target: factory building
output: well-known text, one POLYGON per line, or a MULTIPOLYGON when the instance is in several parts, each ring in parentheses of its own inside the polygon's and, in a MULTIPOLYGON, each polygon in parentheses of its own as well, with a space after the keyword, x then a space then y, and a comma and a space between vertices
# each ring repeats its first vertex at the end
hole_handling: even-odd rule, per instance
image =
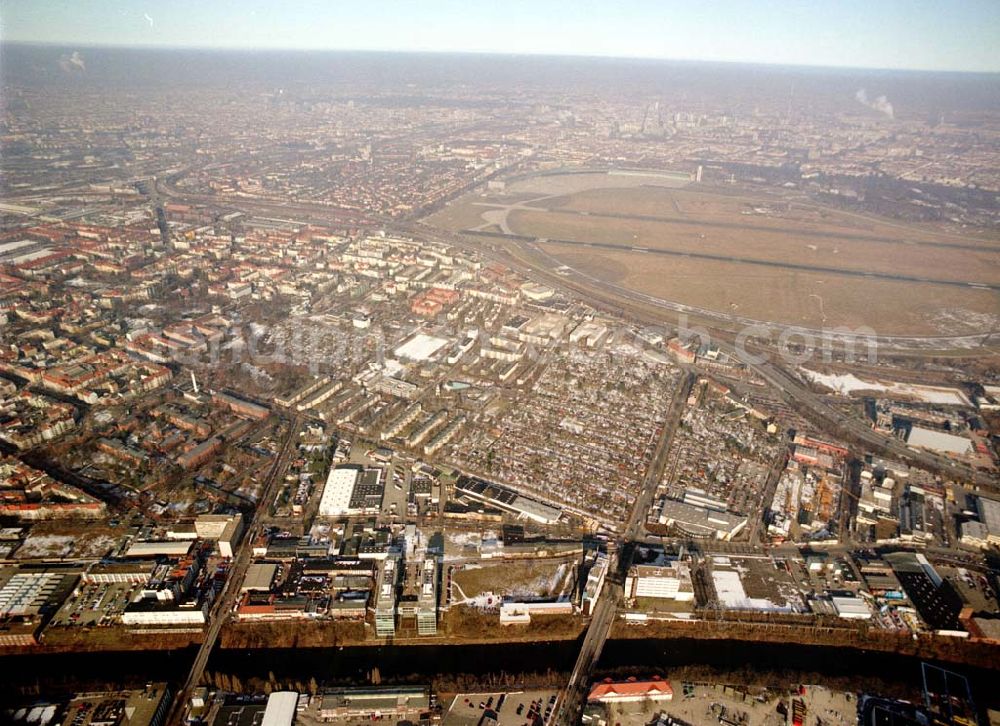
POLYGON ((33 618, 49 607, 60 601, 77 576, 58 572, 34 572, 14 571, 0 589, 0 618, 14 617, 33 618))
POLYGON ((269 409, 265 407, 238 397, 221 392, 215 392, 212 398, 213 402, 228 409, 237 415, 256 420, 264 420, 270 413, 269 409))
POLYGON ((278 567, 277 563, 251 563, 248 568, 240 589, 241 594, 252 591, 265 592, 269 592, 276 578, 278 567))
POLYGON ((299 698, 299 693, 292 691, 277 691, 269 695, 260 726, 291 726, 294 721, 299 698))
POLYGON ((358 466, 347 465, 333 468, 329 474, 320 500, 319 515, 330 517, 377 513, 381 508, 384 491, 381 469, 364 469, 358 466))
POLYGON ((159 557, 183 557, 189 554, 193 545, 192 541, 168 541, 142 541, 134 542, 124 554, 124 558, 136 558, 145 559, 159 557))
POLYGON ((522 495, 513 490, 498 484, 473 477, 461 476, 455 484, 456 496, 469 498, 497 508, 543 524, 555 524, 562 515, 562 510, 522 495))
POLYGON ((647 565, 635 565, 630 568, 626 576, 624 592, 627 598, 643 598, 666 599, 684 602, 693 601, 694 595, 690 567, 687 562, 675 561, 665 566, 647 565))
POLYGON ((188 625, 197 626, 204 625, 207 621, 206 615, 208 607, 206 602, 200 607, 193 603, 188 606, 182 605, 178 606, 173 602, 165 601, 149 598, 145 598, 126 607, 121 616, 122 623, 126 625, 188 625))
POLYGON ((560 602, 505 602, 501 604, 499 618, 500 625, 530 624, 532 615, 574 615, 574 605, 568 601, 560 602))
POLYGON ((663 502, 659 518, 659 523, 674 527, 687 534, 698 537, 711 537, 727 541, 732 539, 746 526, 747 517, 707 508, 672 499, 667 499, 663 502))
POLYGON ((872 613, 866 602, 858 596, 833 596, 831 599, 837 614, 840 618, 856 620, 866 620, 871 619, 872 613))
POLYGON ((966 456, 973 453, 973 442, 967 438, 936 430, 913 426, 910 431, 905 443, 911 447, 927 449, 941 454, 957 456, 966 456))
POLYGON ((156 560, 135 560, 126 562, 100 562, 93 565, 83 577, 83 582, 87 584, 101 584, 120 583, 143 584, 147 583, 153 575, 157 567, 156 560))
POLYGON ((219 553, 224 557, 232 557, 234 548, 243 532, 243 522, 242 514, 205 514, 178 524, 168 529, 166 535, 168 540, 191 541, 198 539, 212 540, 217 542, 219 553))
POLYGON ((417 686, 394 686, 390 687, 366 687, 333 689, 323 692, 319 715, 323 721, 349 720, 354 722, 385 719, 392 723, 405 720, 416 723, 430 710, 430 693, 428 688, 417 686))

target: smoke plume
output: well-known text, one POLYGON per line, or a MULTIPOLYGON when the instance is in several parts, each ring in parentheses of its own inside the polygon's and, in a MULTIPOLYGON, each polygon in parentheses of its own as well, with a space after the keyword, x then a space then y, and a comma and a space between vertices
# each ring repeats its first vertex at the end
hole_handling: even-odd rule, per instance
POLYGON ((86 70, 84 59, 78 51, 74 51, 71 55, 63 54, 60 58, 59 65, 62 70, 67 73, 82 72, 86 70))
POLYGON ((885 115, 890 118, 894 118, 894 112, 893 105, 890 103, 885 95, 881 95, 874 99, 869 98, 865 89, 859 89, 855 95, 856 100, 862 104, 885 115))

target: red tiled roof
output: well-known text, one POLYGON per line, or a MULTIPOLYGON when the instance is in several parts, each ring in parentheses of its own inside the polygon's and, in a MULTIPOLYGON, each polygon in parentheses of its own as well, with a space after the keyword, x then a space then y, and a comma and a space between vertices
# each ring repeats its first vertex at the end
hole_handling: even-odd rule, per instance
POLYGON ((672 694, 672 689, 668 681, 660 680, 619 682, 612 683, 602 682, 594 685, 589 695, 589 700, 600 700, 605 698, 617 696, 662 695, 672 694))

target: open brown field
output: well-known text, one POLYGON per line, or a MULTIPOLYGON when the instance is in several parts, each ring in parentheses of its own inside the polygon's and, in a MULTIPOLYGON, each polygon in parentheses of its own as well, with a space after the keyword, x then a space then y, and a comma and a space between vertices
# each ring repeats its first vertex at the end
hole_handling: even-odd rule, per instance
POLYGON ((880 335, 953 335, 977 332, 995 323, 1000 297, 993 291, 927 285, 922 295, 914 295, 911 283, 827 275, 822 278, 810 273, 721 262, 657 257, 653 255, 599 250, 584 251, 555 244, 543 244, 542 249, 564 264, 599 279, 666 300, 682 301, 692 306, 726 312, 756 320, 795 324, 816 328, 843 325, 852 327, 869 326, 880 335))
POLYGON ((495 595, 534 598, 568 595, 572 589, 575 573, 575 559, 508 561, 466 567, 453 573, 454 582, 466 598, 475 598, 491 592, 495 595))
POLYGON ((542 175, 529 177, 518 180, 507 186, 505 195, 534 196, 572 195, 596 190, 617 189, 632 190, 647 188, 660 190, 682 188, 690 183, 687 175, 668 172, 626 172, 613 173, 575 173, 542 175))
POLYGON ((491 208, 486 206, 477 206, 476 202, 486 201, 487 197, 483 195, 468 195, 425 218, 425 222, 441 229, 457 232, 465 229, 474 228, 484 224, 482 214, 491 208))
POLYGON ((865 272, 908 275, 963 282, 1000 283, 1000 256, 997 252, 925 246, 918 247, 901 242, 866 242, 844 239, 840 240, 776 233, 765 228, 727 229, 708 228, 696 221, 683 224, 666 224, 655 221, 561 214, 557 212, 515 210, 508 216, 508 224, 514 233, 535 237, 615 244, 623 247, 638 246, 684 253, 706 253, 780 263, 790 262, 799 265, 812 265, 865 272))
MULTIPOLYGON (((622 250, 547 242, 541 248, 555 260, 601 280, 666 300, 758 320, 815 327, 868 326, 882 335, 956 335, 988 331, 1000 322, 1000 237, 955 234, 826 208, 804 200, 800 193, 773 192, 747 197, 735 189, 714 189, 668 180, 660 187, 637 182, 646 178, 583 174, 522 180, 508 186, 508 194, 469 195, 427 220, 451 230, 477 229, 551 240, 612 245, 622 250), (684 256, 691 254, 736 259, 704 259, 684 256), (927 281, 889 279, 898 275, 927 281)), ((525 244, 513 238, 505 244, 525 244)))
POLYGON ((791 195, 767 194, 751 197, 723 188, 705 192, 699 185, 676 189, 640 187, 625 190, 611 189, 592 189, 569 195, 551 196, 531 202, 529 206, 545 209, 628 216, 646 216, 672 220, 697 221, 704 224, 738 224, 805 235, 812 233, 870 237, 876 240, 882 237, 905 242, 931 242, 944 245, 973 245, 1000 250, 1000 238, 988 238, 971 234, 959 234, 823 207, 791 195))

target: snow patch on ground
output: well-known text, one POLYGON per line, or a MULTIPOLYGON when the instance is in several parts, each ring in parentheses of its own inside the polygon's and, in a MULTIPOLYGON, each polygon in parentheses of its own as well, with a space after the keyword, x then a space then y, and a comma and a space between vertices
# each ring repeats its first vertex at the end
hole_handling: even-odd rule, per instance
POLYGON ((960 389, 918 385, 896 382, 867 381, 859 378, 853 374, 823 374, 803 368, 801 370, 806 379, 813 383, 819 384, 845 396, 857 391, 871 391, 887 393, 892 395, 916 399, 926 403, 946 405, 972 406, 968 398, 960 389))
POLYGON ((15 554, 18 559, 78 557, 82 558, 103 557, 116 543, 115 538, 108 535, 82 536, 51 534, 29 536, 15 554))

